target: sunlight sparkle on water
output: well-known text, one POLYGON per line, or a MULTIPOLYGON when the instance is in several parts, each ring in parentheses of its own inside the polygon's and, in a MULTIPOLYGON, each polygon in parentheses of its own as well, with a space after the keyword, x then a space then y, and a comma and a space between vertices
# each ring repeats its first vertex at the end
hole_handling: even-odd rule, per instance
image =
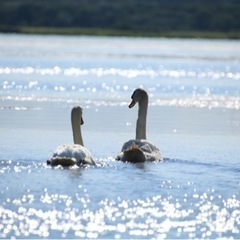
POLYGON ((55 75, 76 76, 94 75, 98 77, 109 76, 114 76, 114 75, 126 78, 134 78, 142 76, 146 76, 150 78, 164 77, 177 78, 183 78, 185 77, 203 79, 203 78, 218 79, 225 79, 223 78, 229 79, 240 80, 240 74, 238 71, 237 73, 226 71, 227 72, 219 71, 211 71, 211 70, 203 72, 198 72, 191 70, 187 71, 182 69, 177 70, 173 69, 174 70, 162 69, 158 70, 150 69, 142 69, 136 68, 131 69, 111 68, 92 68, 88 69, 78 68, 62 68, 58 66, 51 68, 36 68, 29 66, 24 68, 2 67, 0 69, 0 74, 17 74, 28 75, 33 74, 46 76, 45 75, 53 76, 55 75))
MULTIPOLYGON (((162 106, 183 107, 187 108, 191 107, 202 108, 206 108, 210 109, 217 108, 236 109, 236 110, 240 109, 240 97, 232 97, 212 95, 210 96, 196 95, 192 97, 187 97, 179 99, 177 98, 170 99, 158 98, 153 98, 149 104, 151 106, 162 106)), ((52 97, 50 98, 33 96, 31 97, 20 96, 16 97, 8 96, 2 96, 0 99, 5 101, 7 100, 16 102, 20 101, 21 102, 28 102, 32 101, 43 102, 58 102, 77 103, 79 102, 78 97, 74 98, 58 97, 52 97)), ((124 106, 129 104, 129 103, 120 99, 117 94, 117 96, 113 97, 106 101, 94 100, 82 100, 82 104, 86 104, 87 107, 104 106, 124 106)), ((25 106, 0 106, 0 109, 19 110, 41 110, 37 107, 31 107, 27 105, 25 106)), ((96 88, 86 89, 86 91, 90 91, 93 93, 100 94, 96 88)), ((55 91, 65 92, 65 88, 61 87, 55 87, 55 91)), ((122 88, 127 91, 129 87, 126 85, 122 88)), ((108 88, 109 91, 114 92, 114 88, 108 88)))
POLYGON ((73 232, 71 233, 78 237, 86 237, 97 238, 105 232, 115 232, 119 238, 129 236, 133 236, 156 237, 163 236, 167 237, 170 230, 175 230, 181 236, 195 237, 200 232, 202 237, 221 237, 221 234, 226 232, 239 233, 240 217, 240 213, 239 209, 240 203, 235 197, 224 200, 221 205, 212 204, 208 199, 208 193, 204 193, 194 200, 195 202, 188 202, 189 206, 200 205, 198 212, 194 212, 191 208, 187 210, 182 207, 183 203, 175 201, 170 197, 164 200, 158 195, 151 198, 133 200, 102 200, 99 204, 99 208, 93 211, 89 209, 90 202, 87 196, 74 199, 70 196, 58 194, 48 194, 47 188, 39 199, 35 199, 32 193, 25 195, 20 199, 15 199, 11 202, 18 207, 16 210, 10 210, 5 206, 1 206, 0 211, 0 216, 2 220, 0 225, 1 237, 18 236, 50 237, 50 230, 65 233, 73 232), (55 203, 66 205, 63 210, 58 210, 51 208, 47 211, 26 206, 34 201, 40 201, 44 204, 55 206, 55 203), (77 201, 82 204, 86 202, 86 208, 81 210, 72 206, 73 201, 77 201))
MULTIPOLYGON (((200 192, 195 186, 194 182, 187 182, 185 186, 178 183, 174 184, 171 180, 164 180, 160 184, 162 190, 179 189, 184 189, 191 186, 192 192, 185 193, 182 198, 174 198, 171 194, 163 195, 155 195, 151 197, 141 198, 130 200, 120 196, 113 200, 106 198, 100 201, 93 210, 91 207, 92 200, 88 193, 88 190, 80 184, 76 189, 75 195, 62 194, 57 192, 51 192, 45 187, 41 194, 37 195, 29 189, 23 194, 17 197, 9 197, 4 200, 0 208, 0 217, 2 220, 0 224, 0 237, 4 238, 15 237, 38 237, 42 238, 58 236, 62 237, 67 236, 89 238, 97 238, 113 234, 117 238, 121 238, 138 237, 143 236, 147 238, 167 237, 171 237, 170 232, 178 234, 173 236, 192 238, 197 236, 206 237, 220 237, 224 234, 239 234, 240 220, 240 201, 234 196, 227 198, 219 197, 213 188, 209 189, 205 192, 200 192), (218 201, 211 201, 216 198, 218 201), (38 207, 40 203, 41 208, 38 207)), ((11 161, 1 162, 6 166, 1 168, 1 174, 8 174, 13 171, 17 174, 23 174, 28 173, 29 168, 39 171, 49 169, 46 165, 39 164, 27 165, 16 164, 11 161)), ((9 192, 9 188, 1 189, 2 196, 9 192)), ((106 164, 113 164, 111 159, 106 161, 106 164)), ((61 167, 59 170, 64 171, 61 167)))
POLYGON ((0 93, 1 128, 0 191, 0 238, 14 239, 19 238, 26 239, 41 238, 58 239, 83 238, 126 239, 133 238, 166 239, 240 238, 239 163, 239 116, 240 102, 239 41, 235 40, 136 38, 69 36, 49 36, 14 34, 0 34, 0 93), (133 91, 140 87, 146 89, 149 94, 148 136, 160 149, 166 159, 161 163, 131 164, 115 161, 116 154, 120 151, 123 141, 134 137, 137 106, 131 112, 128 108, 133 91), (56 145, 72 141, 70 115, 70 108, 79 104, 83 106, 85 124, 83 128, 84 141, 96 160, 96 166, 83 168, 74 167, 68 168, 47 166, 46 160, 51 154, 56 145))
MULTIPOLYGON (((132 68, 128 69, 114 68, 92 68, 88 69, 76 68, 62 68, 58 66, 50 68, 34 68, 29 66, 22 68, 14 68, 10 67, 0 68, 0 76, 9 75, 14 79, 2 81, 0 87, 3 91, 3 96, 1 96, 1 101, 10 98, 21 101, 27 100, 32 101, 76 101, 80 92, 82 98, 89 98, 89 94, 94 94, 98 101, 100 97, 107 95, 109 99, 120 100, 122 95, 126 93, 131 94, 133 87, 142 87, 146 88, 146 84, 150 85, 147 89, 151 98, 150 105, 163 106, 191 107, 206 108, 221 108, 240 109, 240 104, 239 91, 237 83, 240 78, 240 72, 231 72, 227 68, 225 72, 221 71, 205 70, 199 71, 176 69, 162 69, 158 70, 149 68, 150 69, 132 68), (228 91, 226 91, 223 85, 227 84, 226 80, 230 80, 228 91), (16 92, 17 97, 13 97, 7 94, 11 91, 16 92), (217 80, 222 83, 213 87, 212 83, 217 80), (191 85, 185 84, 187 78, 193 84, 191 85), (136 84, 134 81, 141 79, 142 84, 136 84), (22 75, 26 77, 15 79, 15 75, 19 77, 22 75), (153 79, 149 84, 149 78, 153 79), (51 98, 49 96, 50 91, 54 94, 50 94, 51 98), (179 98, 180 93, 183 97, 179 98), (51 96, 56 94, 55 98, 51 96), (130 78, 135 80, 129 81, 130 78)), ((24 107, 19 110, 27 110, 28 106, 24 107)), ((115 103, 108 101, 110 105, 115 103)))

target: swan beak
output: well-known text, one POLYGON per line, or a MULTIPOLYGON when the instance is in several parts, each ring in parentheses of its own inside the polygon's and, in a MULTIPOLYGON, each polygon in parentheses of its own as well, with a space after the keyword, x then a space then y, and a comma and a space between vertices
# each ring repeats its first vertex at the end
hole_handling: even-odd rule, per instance
POLYGON ((132 100, 130 104, 129 103, 129 108, 132 108, 137 102, 133 100, 132 100))
POLYGON ((84 123, 82 116, 81 119, 81 125, 85 124, 84 123))

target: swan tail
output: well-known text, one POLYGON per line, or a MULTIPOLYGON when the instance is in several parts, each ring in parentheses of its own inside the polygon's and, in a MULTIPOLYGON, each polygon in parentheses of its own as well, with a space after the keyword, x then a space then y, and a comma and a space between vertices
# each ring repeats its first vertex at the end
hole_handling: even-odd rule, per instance
POLYGON ((141 162, 145 162, 146 160, 146 158, 143 152, 135 143, 134 141, 131 146, 129 147, 131 148, 129 148, 123 152, 123 155, 121 160, 125 162, 137 163, 141 162))

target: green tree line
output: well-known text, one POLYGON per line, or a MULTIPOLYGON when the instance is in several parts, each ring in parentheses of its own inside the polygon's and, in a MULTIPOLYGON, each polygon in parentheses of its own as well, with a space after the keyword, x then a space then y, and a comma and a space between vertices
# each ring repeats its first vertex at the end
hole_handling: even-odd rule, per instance
POLYGON ((116 31, 128 33, 142 33, 145 35, 159 35, 172 32, 209 32, 240 33, 240 0, 56 0, 0 0, 0 31, 4 32, 19 31, 25 28, 75 29, 79 28, 82 29, 95 30, 100 29, 103 31, 116 31))

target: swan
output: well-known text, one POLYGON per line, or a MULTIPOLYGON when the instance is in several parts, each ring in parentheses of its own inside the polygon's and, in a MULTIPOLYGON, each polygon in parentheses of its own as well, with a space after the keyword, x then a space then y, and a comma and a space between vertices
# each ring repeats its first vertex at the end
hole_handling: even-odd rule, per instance
POLYGON ((82 117, 82 109, 80 106, 76 106, 72 108, 71 115, 71 120, 73 136, 74 144, 64 144, 57 147, 57 148, 54 152, 52 157, 51 158, 47 160, 47 164, 49 164, 53 166, 60 165, 64 166, 64 167, 76 165, 81 166, 86 164, 91 165, 95 165, 95 163, 90 152, 84 147, 83 142, 80 125, 84 124, 82 117))
POLYGON ((150 142, 146 140, 146 122, 147 116, 148 100, 148 96, 147 92, 143 89, 137 88, 133 93, 131 97, 132 100, 128 107, 130 108, 134 107, 137 102, 139 104, 138 117, 136 124, 136 139, 130 140, 123 144, 122 149, 120 153, 115 160, 120 160, 126 162, 131 162, 133 163, 149 161, 162 161, 163 157, 160 151, 155 145, 150 142))

